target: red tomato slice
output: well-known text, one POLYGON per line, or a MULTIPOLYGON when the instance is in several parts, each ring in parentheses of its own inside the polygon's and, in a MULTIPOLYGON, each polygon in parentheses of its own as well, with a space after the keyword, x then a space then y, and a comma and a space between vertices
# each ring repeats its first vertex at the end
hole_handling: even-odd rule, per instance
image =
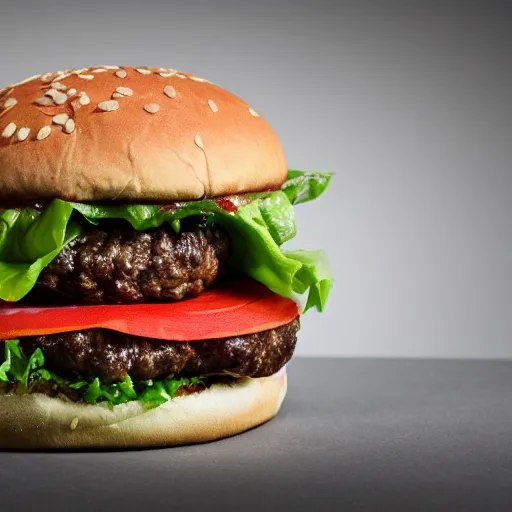
POLYGON ((14 339, 20 337, 76 331, 97 328, 109 329, 137 336, 177 341, 214 339, 254 333, 278 327, 290 322, 299 316, 298 306, 294 301, 275 294, 263 285, 251 279, 243 278, 208 290, 197 297, 172 303, 121 305, 75 306, 49 307, 19 306, 9 303, 0 304, 0 339, 14 339))

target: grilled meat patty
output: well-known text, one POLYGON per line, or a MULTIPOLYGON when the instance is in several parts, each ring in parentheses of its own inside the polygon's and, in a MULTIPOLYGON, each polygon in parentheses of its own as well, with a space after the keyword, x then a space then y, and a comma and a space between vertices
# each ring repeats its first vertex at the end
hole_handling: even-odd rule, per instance
POLYGON ((20 342, 25 353, 29 354, 39 347, 44 353, 47 368, 61 375, 79 374, 83 376, 98 377, 105 382, 122 381, 127 373, 134 379, 144 380, 168 374, 174 374, 186 376, 196 376, 214 373, 228 373, 237 377, 263 377, 272 375, 288 362, 292 356, 296 342, 296 336, 299 329, 299 318, 281 327, 257 333, 216 340, 184 342, 176 342, 137 337, 103 329, 97 329, 24 338, 20 342))
POLYGON ((177 234, 168 225, 146 231, 137 231, 118 222, 105 222, 99 227, 92 227, 65 247, 55 259, 42 272, 37 283, 40 290, 50 290, 71 299, 73 303, 84 304, 121 303, 136 303, 156 301, 172 301, 198 295, 206 288, 214 283, 224 272, 229 252, 229 240, 226 233, 214 225, 202 227, 196 223, 177 234))

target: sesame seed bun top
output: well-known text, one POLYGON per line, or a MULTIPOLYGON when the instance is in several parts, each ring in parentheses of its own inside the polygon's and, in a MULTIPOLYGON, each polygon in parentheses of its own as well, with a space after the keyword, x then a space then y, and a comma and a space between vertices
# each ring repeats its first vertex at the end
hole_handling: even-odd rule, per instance
POLYGON ((7 201, 47 200, 55 198, 78 201, 167 201, 196 199, 206 196, 212 197, 279 187, 286 180, 287 166, 280 142, 269 124, 241 99, 206 80, 167 68, 143 68, 104 66, 37 75, 0 91, 0 200, 7 201))

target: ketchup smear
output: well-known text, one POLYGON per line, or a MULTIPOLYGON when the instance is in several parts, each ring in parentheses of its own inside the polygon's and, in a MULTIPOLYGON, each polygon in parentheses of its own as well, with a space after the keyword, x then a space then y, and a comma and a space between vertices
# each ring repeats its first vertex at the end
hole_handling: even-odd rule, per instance
POLYGON ((215 202, 220 208, 227 212, 232 213, 237 212, 238 208, 233 202, 227 199, 219 199, 215 202))
MULTIPOLYGON (((232 213, 237 212, 238 208, 231 200, 225 198, 222 198, 215 200, 215 203, 222 209, 227 212, 232 213)), ((174 210, 178 208, 177 203, 170 203, 160 207, 160 211, 165 211, 174 210)))

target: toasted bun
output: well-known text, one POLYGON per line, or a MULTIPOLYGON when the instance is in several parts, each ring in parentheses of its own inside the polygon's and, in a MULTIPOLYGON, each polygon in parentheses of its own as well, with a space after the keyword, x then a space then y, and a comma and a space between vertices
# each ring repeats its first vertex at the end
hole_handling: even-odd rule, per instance
POLYGON ((65 71, 30 78, 19 84, 9 86, 0 92, 0 200, 47 200, 55 198, 78 201, 172 201, 187 200, 278 188, 286 179, 287 168, 281 144, 270 125, 242 100, 223 89, 203 79, 168 69, 105 66, 107 67, 65 71))
POLYGON ((217 384, 204 391, 176 398, 154 409, 144 412, 139 402, 132 402, 116 406, 111 410, 104 406, 78 404, 40 394, 0 396, 0 449, 59 449, 144 447, 177 445, 210 441, 234 435, 256 426, 274 417, 279 410, 287 390, 286 370, 284 368, 270 377, 254 379, 248 378, 238 381, 234 384, 217 384))

